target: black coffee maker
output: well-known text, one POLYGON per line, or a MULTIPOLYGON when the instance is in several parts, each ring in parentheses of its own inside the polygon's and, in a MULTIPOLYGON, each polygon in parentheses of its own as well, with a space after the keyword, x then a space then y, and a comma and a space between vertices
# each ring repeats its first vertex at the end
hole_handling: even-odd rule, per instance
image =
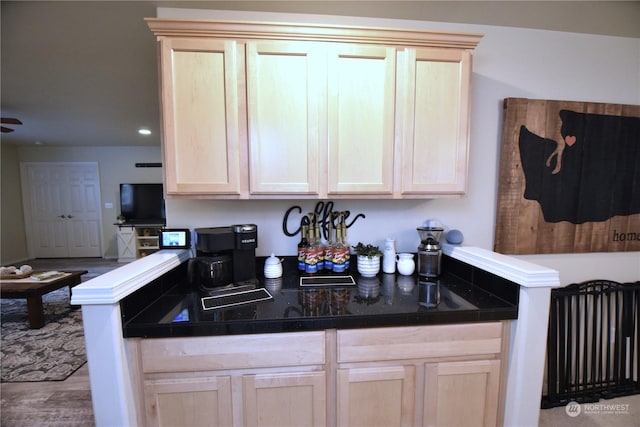
POLYGON ((195 229, 196 249, 195 267, 194 271, 195 279, 201 292, 207 293, 223 286, 238 285, 244 282, 256 280, 256 263, 255 250, 257 246, 257 224, 240 224, 225 227, 199 228, 195 229))

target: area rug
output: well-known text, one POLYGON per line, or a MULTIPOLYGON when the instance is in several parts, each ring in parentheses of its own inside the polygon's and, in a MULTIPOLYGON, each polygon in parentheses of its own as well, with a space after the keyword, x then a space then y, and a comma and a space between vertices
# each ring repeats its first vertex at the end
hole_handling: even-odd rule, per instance
POLYGON ((28 329, 26 300, 18 299, 0 299, 1 342, 0 347, 1 382, 61 381, 66 379, 86 362, 86 354, 81 309, 69 306, 69 291, 66 287, 45 295, 43 301, 45 316, 45 325, 39 329, 28 329))

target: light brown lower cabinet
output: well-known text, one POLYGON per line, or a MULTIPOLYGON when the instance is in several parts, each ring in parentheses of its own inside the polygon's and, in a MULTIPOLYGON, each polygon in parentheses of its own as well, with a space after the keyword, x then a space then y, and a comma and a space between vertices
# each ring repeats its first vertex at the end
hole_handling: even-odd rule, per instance
POLYGON ((415 398, 415 368, 411 366, 386 366, 376 367, 339 369, 337 375, 338 386, 337 391, 337 426, 408 426, 413 425, 415 398))
POLYGON ((243 375, 244 424, 250 426, 314 426, 318 427, 326 425, 326 379, 325 372, 243 375))
POLYGON ((326 426, 325 381, 325 372, 303 372, 252 374, 244 375, 240 372, 236 375, 228 375, 174 379, 166 378, 145 381, 145 400, 148 425, 167 426, 231 426, 235 424, 232 410, 233 404, 232 378, 241 380, 242 424, 250 426, 326 426))
POLYGON ((499 395, 500 360, 476 360, 474 361, 433 363, 426 365, 424 411, 423 426, 497 426, 499 395))
POLYGON ((130 343, 139 364, 133 378, 139 378, 144 398, 139 404, 144 425, 157 426, 334 426, 496 426, 502 423, 505 366, 507 343, 505 339, 509 322, 495 322, 408 327, 379 328, 292 333, 186 338, 134 339, 130 343))
POLYGON ((500 360, 472 360, 474 361, 429 363, 420 366, 410 365, 339 369, 337 375, 338 387, 337 422, 338 426, 430 426, 497 426, 497 416, 499 393, 500 360), (424 381, 419 381, 416 376, 417 371, 424 372, 424 381), (414 416, 422 421, 414 424, 414 416), (421 389, 416 388, 416 384, 420 384, 421 389))
POLYGON ((225 375, 221 376, 213 376, 175 379, 171 378, 162 378, 145 381, 145 401, 147 421, 147 425, 166 426, 203 426, 207 425, 228 426, 232 425, 231 384, 230 376, 225 375))

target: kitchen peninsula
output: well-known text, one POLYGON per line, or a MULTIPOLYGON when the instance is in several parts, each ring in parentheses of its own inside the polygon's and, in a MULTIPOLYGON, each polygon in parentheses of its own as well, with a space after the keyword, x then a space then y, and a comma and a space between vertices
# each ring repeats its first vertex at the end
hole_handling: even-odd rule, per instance
MULTIPOLYGON (((441 303, 434 309, 419 307, 420 287, 404 281, 405 276, 381 277, 373 295, 360 276, 350 293, 346 312, 321 312, 297 300, 306 298, 286 272, 281 287, 270 283, 274 300, 237 310, 228 318, 197 310, 187 302, 189 293, 176 291, 185 274, 189 251, 160 251, 83 284, 74 293, 73 304, 82 304, 96 425, 160 425, 203 415, 217 419, 221 424, 254 425, 253 416, 284 418, 288 412, 309 425, 353 425, 354 420, 366 422, 371 413, 381 414, 367 397, 369 392, 385 397, 385 420, 410 425, 449 420, 469 412, 490 424, 537 425, 542 380, 550 288, 558 286, 557 272, 474 247, 445 247, 446 270, 441 283, 441 303), (294 401, 288 410, 274 408, 270 399, 282 400, 285 396, 294 401), (476 394, 465 400, 465 411, 460 411, 459 389, 476 394), (456 395, 452 397, 442 390, 457 384, 456 395), (183 406, 191 398, 194 406, 183 406)), ((330 296, 324 309, 332 306, 330 296)))

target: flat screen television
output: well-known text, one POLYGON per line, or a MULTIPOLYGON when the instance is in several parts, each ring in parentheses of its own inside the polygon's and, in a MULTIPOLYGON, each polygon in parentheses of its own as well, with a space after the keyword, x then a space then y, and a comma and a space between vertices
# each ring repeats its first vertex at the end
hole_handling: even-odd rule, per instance
POLYGON ((125 218, 125 223, 134 224, 166 224, 165 206, 163 190, 163 184, 156 183, 146 184, 132 183, 130 184, 120 184, 120 205, 121 213, 125 218))

